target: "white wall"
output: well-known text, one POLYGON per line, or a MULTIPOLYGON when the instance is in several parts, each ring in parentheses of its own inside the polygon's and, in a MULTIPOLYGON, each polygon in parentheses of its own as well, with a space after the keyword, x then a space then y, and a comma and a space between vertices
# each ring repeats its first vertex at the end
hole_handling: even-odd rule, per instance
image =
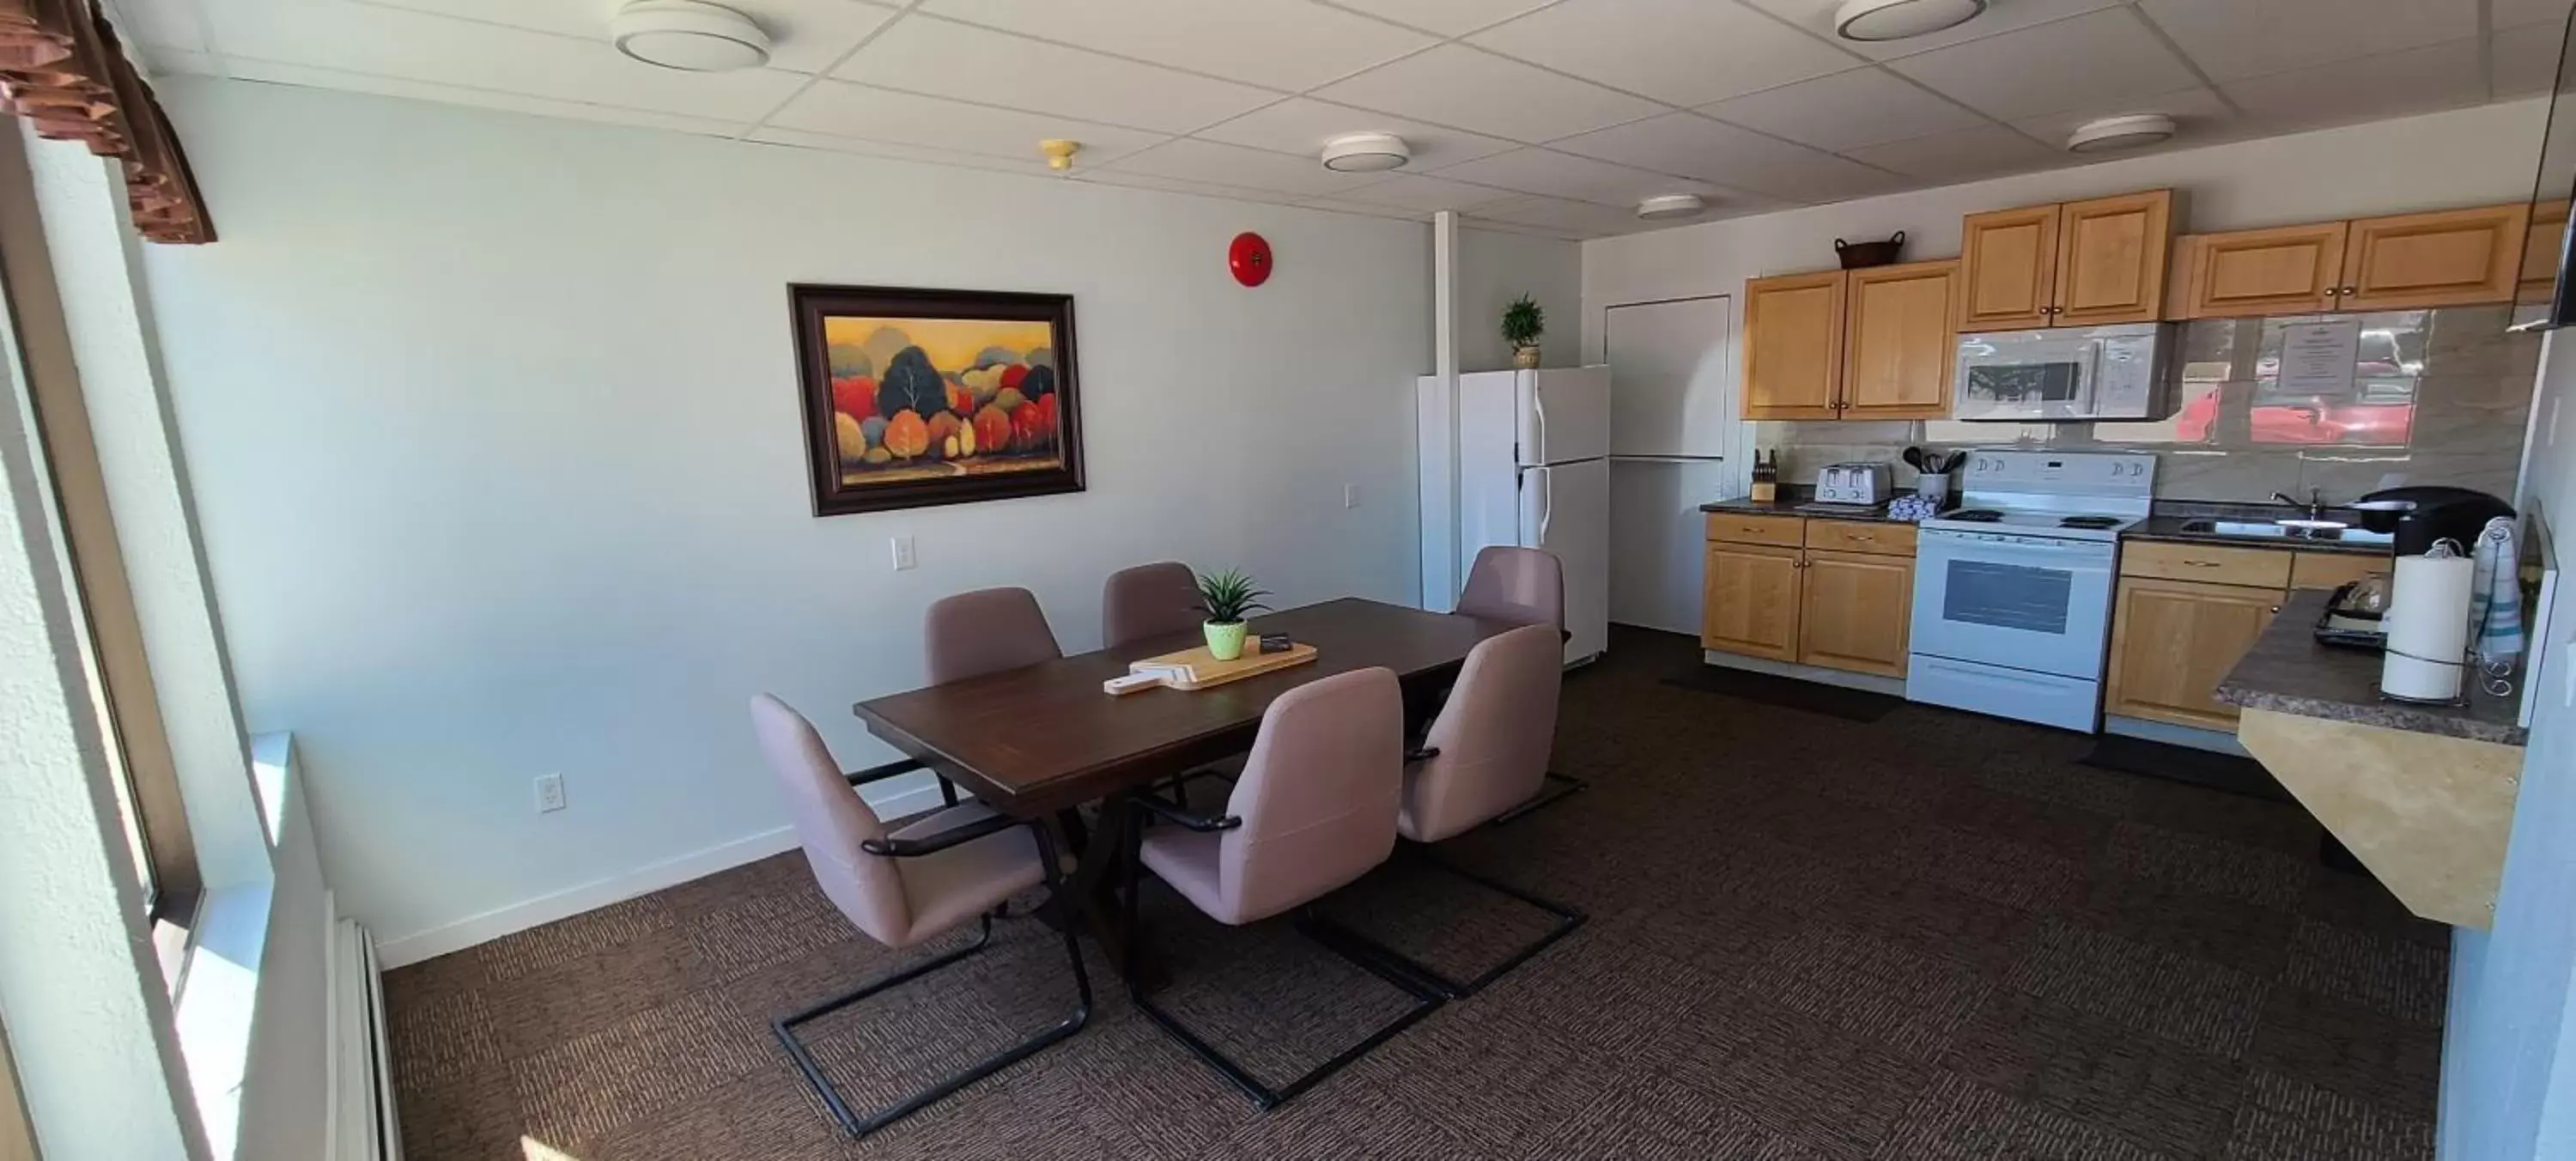
POLYGON ((1512 349, 1499 333, 1503 309, 1526 293, 1540 306, 1546 328, 1541 337, 1542 367, 1573 367, 1582 363, 1581 245, 1569 241, 1485 230, 1460 230, 1454 308, 1457 315, 1460 369, 1467 372, 1504 369, 1511 365, 1512 349))
POLYGON ((184 80, 164 92, 224 236, 214 247, 153 249, 149 274, 177 410, 248 725, 295 731, 323 857, 340 908, 389 939, 388 960, 438 951, 727 859, 783 848, 781 809, 747 735, 745 698, 772 689, 809 713, 848 764, 888 759, 847 713, 850 702, 920 682, 920 611, 938 595, 991 584, 1032 586, 1068 650, 1097 644, 1098 582, 1116 566, 1166 557, 1249 569, 1288 603, 1351 594, 1403 601, 1415 594, 1410 384, 1429 365, 1428 231, 1414 224, 997 175, 266 85, 184 80), (1090 491, 1075 495, 817 520, 809 512, 785 287, 791 281, 1065 291, 1076 296, 1090 491), (1226 276, 1224 245, 1244 228, 1267 233, 1281 259, 1269 284, 1246 291, 1226 276), (570 809, 536 815, 530 779, 564 772, 570 809), (919 570, 889 572, 887 537, 917 536, 919 570))

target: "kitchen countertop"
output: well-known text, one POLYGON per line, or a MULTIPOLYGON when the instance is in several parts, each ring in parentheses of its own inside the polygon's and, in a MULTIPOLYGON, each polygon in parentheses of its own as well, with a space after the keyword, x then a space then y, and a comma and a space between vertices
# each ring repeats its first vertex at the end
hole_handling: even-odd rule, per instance
POLYGON ((2161 510, 2141 523, 2123 532, 2123 539, 2208 544, 2258 549, 2293 550, 2308 552, 2388 556, 2392 550, 2389 544, 2365 544, 2299 537, 2259 538, 2184 531, 2184 525, 2195 520, 2220 519, 2274 520, 2286 509, 2269 509, 2257 515, 2209 512, 2168 513, 2161 510))
MULTIPOLYGON (((2376 691, 2383 661, 2378 653, 2319 645, 2311 635, 2330 595, 2323 591, 2294 592, 2250 651, 2237 664, 2216 689, 2217 700, 2241 707, 2514 746, 2523 746, 2527 732, 2517 724, 2519 696, 2497 698, 2472 687, 2465 707, 2428 706, 2385 700, 2376 691)), ((2518 691, 2523 675, 2514 678, 2518 691)))
POLYGON ((1783 485, 1780 489, 1781 498, 1769 503, 1762 503, 1743 498, 1716 501, 1699 505, 1702 512, 1844 520, 1865 522, 1900 523, 1889 519, 1884 504, 1873 511, 1829 512, 1799 510, 1798 505, 1812 502, 1812 490, 1804 486, 1783 485))

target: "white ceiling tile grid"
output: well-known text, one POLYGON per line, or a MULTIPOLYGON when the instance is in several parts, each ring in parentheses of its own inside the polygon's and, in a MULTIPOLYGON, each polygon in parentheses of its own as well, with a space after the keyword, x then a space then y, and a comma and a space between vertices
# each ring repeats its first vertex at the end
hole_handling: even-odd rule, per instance
POLYGON ((2044 114, 2093 102, 2144 98, 2193 86, 2200 80, 2191 67, 2128 7, 2117 7, 1894 60, 1888 66, 1989 116, 2005 120, 2044 114))
POLYGON ((1960 130, 1988 123, 1982 116, 1880 68, 1859 68, 1701 106, 1701 112, 1738 125, 1830 152, 1960 130))
POLYGON ((1845 0, 1749 0, 1754 4, 1821 38, 1834 39, 1860 55, 1879 60, 1894 59, 2055 20, 2125 4, 2132 0, 1993 0, 1986 12, 1966 23, 1950 29, 1898 41, 1874 42, 1839 41, 1834 35, 1834 16, 1845 0))
POLYGON ((1333 138, 1360 132, 1383 132, 1402 136, 1413 153, 1408 168, 1417 173, 1516 148, 1514 142, 1304 97, 1283 100, 1192 134, 1202 139, 1313 157, 1333 138))
POLYGON ((2143 10, 2211 80, 2222 82, 2296 70, 2479 35, 2478 0, 2138 0, 2143 10))
POLYGON ((1538 142, 1653 115, 1664 108, 1654 102, 1452 42, 1317 90, 1314 95, 1360 108, 1406 116, 1524 142, 1538 142))
POLYGON ((922 94, 1031 111, 1047 111, 1096 122, 1178 133, 1224 121, 1280 99, 1276 92, 925 16, 915 16, 895 23, 832 71, 836 78, 922 94))
POLYGON ((1890 173, 1836 155, 1779 140, 1684 111, 1557 141, 1550 148, 1603 160, 1687 176, 1796 202, 1825 202, 1889 191, 1905 183, 1890 173))
POLYGON ((1697 105, 1855 67, 1864 59, 1736 0, 1568 0, 1468 37, 1471 44, 1578 77, 1676 105, 1697 105))
POLYGON ((1300 92, 1436 44, 1438 38, 1354 13, 1299 0, 928 0, 922 10, 979 24, 1177 68, 1208 72, 1271 88, 1300 92))
POLYGON ((1003 157, 1026 158, 1036 156, 1036 141, 1064 137, 1082 142, 1077 168, 1101 164, 1166 140, 1161 135, 1058 116, 975 105, 826 79, 813 83, 767 120, 767 127, 795 129, 861 139, 1003 157))

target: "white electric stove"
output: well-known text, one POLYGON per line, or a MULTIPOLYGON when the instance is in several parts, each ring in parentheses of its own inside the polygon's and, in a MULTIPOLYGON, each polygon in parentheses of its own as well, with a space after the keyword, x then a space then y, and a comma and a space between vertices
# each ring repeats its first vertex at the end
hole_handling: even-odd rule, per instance
POLYGON ((2149 515, 2156 461, 2152 455, 1986 451, 1968 456, 1961 505, 1922 522, 1918 543, 1907 687, 1908 699, 2088 732, 2097 731, 2119 535, 2149 515))

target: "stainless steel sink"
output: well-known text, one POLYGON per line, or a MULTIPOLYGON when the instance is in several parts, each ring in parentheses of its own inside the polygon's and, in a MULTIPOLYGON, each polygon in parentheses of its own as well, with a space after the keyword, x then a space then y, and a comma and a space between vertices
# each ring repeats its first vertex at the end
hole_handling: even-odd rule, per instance
POLYGON ((2373 532, 2355 526, 2336 529, 2313 529, 2287 526, 2279 522, 2197 519, 2185 522, 2182 527, 2184 533, 2272 540, 2314 540, 2353 544, 2384 545, 2393 542, 2392 534, 2373 532))

